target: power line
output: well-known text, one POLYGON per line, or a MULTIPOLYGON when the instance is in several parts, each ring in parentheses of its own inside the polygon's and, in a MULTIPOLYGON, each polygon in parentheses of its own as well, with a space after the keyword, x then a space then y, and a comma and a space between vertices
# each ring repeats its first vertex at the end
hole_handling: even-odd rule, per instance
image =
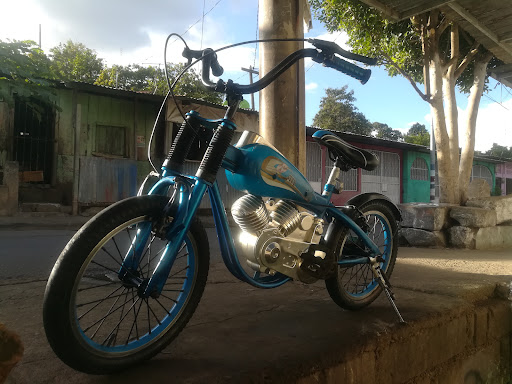
POLYGON ((483 96, 484 96, 496 103, 506 110, 509 111, 511 111, 506 107, 500 102, 499 102, 486 94, 483 94, 483 96))

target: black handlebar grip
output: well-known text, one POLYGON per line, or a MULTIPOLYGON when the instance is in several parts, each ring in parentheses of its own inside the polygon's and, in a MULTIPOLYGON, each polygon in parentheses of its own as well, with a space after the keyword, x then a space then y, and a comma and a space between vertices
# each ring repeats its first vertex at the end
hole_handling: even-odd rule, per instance
POLYGON ((371 70, 367 69, 361 68, 353 64, 335 56, 332 57, 323 61, 323 64, 328 67, 335 69, 352 77, 361 81, 362 84, 365 84, 369 79, 371 75, 371 70))
POLYGON ((377 65, 377 59, 368 57, 347 51, 341 48, 340 46, 333 42, 323 40, 315 39, 308 39, 308 41, 317 48, 330 53, 334 53, 352 60, 355 60, 368 65, 377 65))

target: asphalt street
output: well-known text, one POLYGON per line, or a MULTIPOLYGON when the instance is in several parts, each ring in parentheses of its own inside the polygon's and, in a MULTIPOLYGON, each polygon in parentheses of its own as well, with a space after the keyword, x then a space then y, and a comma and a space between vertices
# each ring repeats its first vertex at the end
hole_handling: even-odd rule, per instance
MULTIPOLYGON (((20 231, 18 230, 0 230, 0 281, 5 283, 5 281, 10 279, 23 280, 47 280, 52 268, 60 253, 76 231, 72 230, 45 230, 39 229, 35 230, 20 231)), ((206 228, 210 245, 210 255, 212 263, 221 261, 220 252, 216 233, 214 228, 206 228)))

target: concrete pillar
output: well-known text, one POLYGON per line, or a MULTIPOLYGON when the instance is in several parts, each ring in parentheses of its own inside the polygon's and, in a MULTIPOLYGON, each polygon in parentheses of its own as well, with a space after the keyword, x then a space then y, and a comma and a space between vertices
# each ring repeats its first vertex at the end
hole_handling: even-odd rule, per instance
MULTIPOLYGON (((306 158, 305 153, 306 144, 305 117, 304 60, 301 60, 289 69, 270 85, 260 92, 259 100, 260 108, 260 119, 259 126, 260 134, 285 155, 301 172, 305 173, 306 158)), ((303 0, 259 0, 259 39, 280 38, 303 38, 304 34, 303 13, 304 5, 303 0)), ((260 60, 260 79, 277 64, 289 54, 303 47, 303 42, 278 42, 274 43, 261 43, 259 48, 260 60)))

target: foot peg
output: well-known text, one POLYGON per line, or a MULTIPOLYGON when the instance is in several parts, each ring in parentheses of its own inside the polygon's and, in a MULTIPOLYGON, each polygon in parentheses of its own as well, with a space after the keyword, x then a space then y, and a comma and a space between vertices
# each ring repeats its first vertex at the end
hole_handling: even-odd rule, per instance
POLYGON ((385 293, 387 298, 394 310, 398 317, 401 324, 406 324, 406 322, 401 315, 395 303, 394 295, 391 289, 391 285, 386 275, 382 271, 380 267, 380 263, 378 259, 371 258, 371 267, 376 280, 385 293))

